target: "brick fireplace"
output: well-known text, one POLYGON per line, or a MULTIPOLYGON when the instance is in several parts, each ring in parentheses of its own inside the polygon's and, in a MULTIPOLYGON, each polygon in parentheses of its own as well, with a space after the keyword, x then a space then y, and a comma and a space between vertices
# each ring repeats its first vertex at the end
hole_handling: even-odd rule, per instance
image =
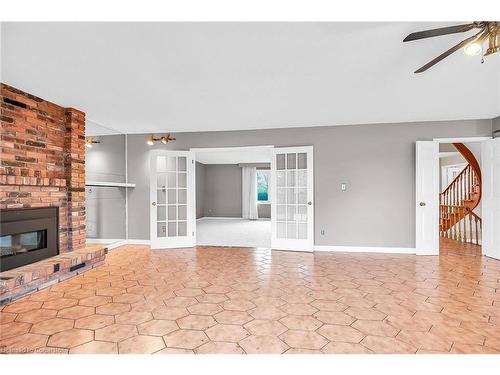
POLYGON ((59 217, 60 249, 62 253, 85 247, 85 114, 79 110, 62 107, 1 83, 0 97, 1 103, 1 143, 0 166, 0 209, 48 207, 59 207, 59 217))
MULTIPOLYGON (((57 207, 59 215, 59 252, 61 256, 75 252, 80 253, 86 249, 85 240, 85 113, 73 108, 65 108, 2 83, 0 87, 1 124, 0 143, 0 210, 5 210, 51 207, 57 207)), ((34 280, 46 281, 50 278, 46 271, 27 275, 21 267, 23 276, 19 277, 14 273, 7 278, 2 274, 0 297, 6 294, 6 289, 11 290, 34 280), (5 282, 13 278, 17 280, 5 282)), ((56 271, 48 273, 60 273, 59 265, 56 271)), ((96 259, 105 255, 103 251, 96 259)))

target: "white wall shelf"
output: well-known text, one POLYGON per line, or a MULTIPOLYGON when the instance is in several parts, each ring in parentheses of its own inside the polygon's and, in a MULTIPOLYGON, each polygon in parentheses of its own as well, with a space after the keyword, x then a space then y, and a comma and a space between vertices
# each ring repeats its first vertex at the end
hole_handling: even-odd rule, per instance
POLYGON ((86 181, 86 186, 90 186, 109 187, 118 187, 131 188, 135 188, 136 186, 135 184, 131 183, 111 182, 86 181))

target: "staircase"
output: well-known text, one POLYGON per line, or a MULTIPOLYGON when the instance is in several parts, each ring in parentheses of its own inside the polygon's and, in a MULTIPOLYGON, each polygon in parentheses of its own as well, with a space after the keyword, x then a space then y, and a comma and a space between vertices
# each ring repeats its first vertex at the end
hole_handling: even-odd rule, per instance
POLYGON ((456 177, 440 195, 440 236, 446 238, 468 243, 479 245, 481 237, 481 218, 474 213, 473 209, 477 207, 481 199, 481 171, 478 162, 470 150, 463 143, 454 143, 455 148, 459 151, 466 160, 468 164, 456 177))

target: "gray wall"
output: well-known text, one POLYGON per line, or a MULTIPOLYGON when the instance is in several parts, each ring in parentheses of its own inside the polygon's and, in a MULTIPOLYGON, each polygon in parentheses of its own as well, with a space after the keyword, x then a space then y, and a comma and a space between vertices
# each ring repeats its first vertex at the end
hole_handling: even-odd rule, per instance
POLYGON ((238 165, 212 164, 207 164, 205 168, 204 210, 204 217, 242 217, 242 182, 241 169, 238 165))
MULTIPOLYGON (((126 235, 126 220, 125 211, 126 199, 125 195, 126 193, 125 188, 86 186, 86 227, 87 238, 110 239, 124 239, 126 235)), ((109 135, 97 137, 101 142, 86 150, 86 181, 111 182, 126 182, 125 153, 125 135, 109 135)))
POLYGON ((258 145, 293 146, 314 145, 315 241, 316 245, 415 247, 415 140, 431 140, 436 137, 490 136, 492 132, 492 120, 453 121, 340 126, 243 131, 179 133, 174 134, 177 140, 165 146, 160 144, 150 147, 146 145, 146 135, 128 135, 128 153, 129 181, 138 185, 129 192, 129 211, 135 214, 130 216, 129 235, 130 239, 149 239, 149 150, 157 148, 184 150, 194 147, 253 146, 258 145), (347 182, 347 192, 341 192, 339 185, 347 182))

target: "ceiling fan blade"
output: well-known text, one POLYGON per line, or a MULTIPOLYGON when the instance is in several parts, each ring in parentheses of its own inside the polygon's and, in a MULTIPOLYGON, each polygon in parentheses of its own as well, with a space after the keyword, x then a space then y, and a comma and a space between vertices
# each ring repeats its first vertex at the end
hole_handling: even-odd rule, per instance
POLYGON ((465 24, 446 27, 433 29, 422 31, 411 33, 402 41, 405 42, 421 39, 432 37, 457 33, 465 32, 477 27, 477 23, 471 23, 469 24, 465 24))
POLYGON ((459 43, 440 55, 429 62, 414 72, 415 73, 420 73, 425 71, 442 60, 463 47, 476 38, 481 32, 480 32, 466 39, 459 43))

